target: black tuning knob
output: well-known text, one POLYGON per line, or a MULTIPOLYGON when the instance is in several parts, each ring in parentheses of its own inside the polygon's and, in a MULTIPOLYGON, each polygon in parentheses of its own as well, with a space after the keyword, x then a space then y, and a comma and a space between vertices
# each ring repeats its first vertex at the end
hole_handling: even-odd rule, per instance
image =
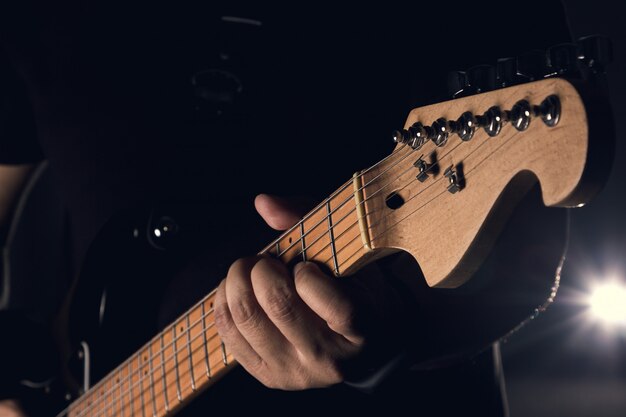
POLYGON ((578 64, 578 45, 571 43, 562 43, 549 48, 547 53, 551 75, 566 75, 571 76, 578 75, 579 71, 578 64))
POLYGON ((478 65, 470 68, 466 71, 467 82, 469 90, 472 94, 488 91, 495 89, 496 83, 496 70, 494 66, 490 65, 478 65))
POLYGON ((521 76, 518 72, 517 67, 517 57, 507 57, 498 59, 496 66, 496 85, 499 87, 505 87, 514 85, 519 84, 526 81, 525 77, 521 76))
POLYGON ((522 55, 517 58, 517 74, 518 74, 524 77, 529 81, 540 79, 549 74, 549 71, 547 59, 547 54, 541 50, 533 50, 523 55, 522 55))
POLYGON ((594 73, 601 73, 605 71, 608 64, 612 62, 613 56, 612 42, 608 37, 600 35, 593 35, 580 38, 578 41, 579 49, 579 58, 583 64, 587 67, 594 73))
POLYGON ((448 74, 447 85, 448 83, 448 92, 450 97, 455 98, 463 96, 466 89, 468 85, 467 80, 466 73, 462 71, 450 71, 448 74))

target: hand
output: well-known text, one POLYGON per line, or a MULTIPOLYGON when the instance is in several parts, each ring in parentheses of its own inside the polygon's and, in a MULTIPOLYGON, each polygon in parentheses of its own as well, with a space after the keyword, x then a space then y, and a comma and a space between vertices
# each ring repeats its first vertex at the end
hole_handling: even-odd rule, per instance
POLYGON ((0 417, 26 417, 24 413, 22 412, 21 408, 17 402, 13 400, 0 400, 0 417))
MULTIPOLYGON (((400 313, 401 304, 397 295, 378 274, 356 277, 335 278, 324 273, 316 264, 309 262, 298 263, 291 271, 280 261, 268 257, 258 256, 237 260, 230 268, 226 278, 219 285, 215 300, 215 324, 226 347, 248 372, 268 387, 290 390, 324 387, 341 382, 351 375, 356 367, 369 367, 376 357, 386 354, 379 346, 383 338, 382 324, 400 313)), ((269 226, 279 230, 287 229, 300 219, 300 214, 286 202, 266 195, 259 195, 255 201, 256 209, 269 226)))

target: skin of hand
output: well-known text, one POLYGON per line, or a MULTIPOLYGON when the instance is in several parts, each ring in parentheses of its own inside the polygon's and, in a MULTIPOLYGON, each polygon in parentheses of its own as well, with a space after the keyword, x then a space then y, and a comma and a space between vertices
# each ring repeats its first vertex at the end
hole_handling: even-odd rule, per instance
POLYGON ((18 405, 16 401, 10 400, 0 400, 0 417, 25 417, 25 414, 21 410, 20 406, 18 405))
MULTIPOLYGON (((313 262, 300 262, 291 270, 278 260, 263 256, 240 258, 232 264, 227 275, 218 288, 215 300, 215 324, 226 347, 249 373, 267 387, 288 390, 296 390, 325 387, 342 382, 374 367, 378 360, 386 360, 394 353, 389 351, 398 333, 389 323, 398 323, 403 313, 402 300, 396 289, 391 287, 377 268, 366 268, 353 276, 337 278, 326 274, 313 262)), ((267 224, 276 230, 286 230, 302 218, 287 201, 262 194, 255 199, 255 207, 267 224)))

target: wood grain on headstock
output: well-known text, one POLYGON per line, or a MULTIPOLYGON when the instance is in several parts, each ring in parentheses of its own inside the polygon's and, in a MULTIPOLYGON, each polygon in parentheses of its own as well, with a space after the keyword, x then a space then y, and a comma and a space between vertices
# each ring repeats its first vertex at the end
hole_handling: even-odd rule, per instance
POLYGON ((507 122, 497 136, 490 138, 483 129, 477 130, 471 141, 463 142, 456 134, 449 137, 445 145, 438 147, 430 140, 417 151, 399 143, 396 152, 406 158, 397 157, 364 173, 365 195, 371 244, 373 250, 395 248, 410 252, 418 260, 429 286, 456 287, 470 278, 483 260, 508 212, 538 179, 541 186, 544 203, 548 206, 570 207, 584 204, 591 196, 583 180, 588 164, 589 138, 588 117, 583 100, 574 86, 563 79, 547 79, 411 110, 406 123, 406 129, 418 120, 428 126, 441 117, 456 121, 463 112, 470 111, 475 115, 481 115, 492 106, 498 106, 503 110, 510 110, 517 101, 524 99, 537 106, 549 95, 558 95, 561 105, 561 119, 555 127, 549 127, 538 117, 533 117, 527 130, 519 131, 507 122), (437 163, 424 182, 416 181, 417 169, 412 166, 421 155, 428 164, 437 163), (449 166, 460 174, 463 188, 452 194, 447 189, 449 182, 444 173, 449 166), (395 210, 387 207, 384 197, 395 191, 403 198, 404 204, 395 210))

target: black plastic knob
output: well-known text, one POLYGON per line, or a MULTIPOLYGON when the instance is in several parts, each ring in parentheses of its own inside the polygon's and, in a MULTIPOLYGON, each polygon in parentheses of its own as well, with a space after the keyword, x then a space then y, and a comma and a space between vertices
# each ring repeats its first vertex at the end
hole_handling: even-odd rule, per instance
POLYGON ((433 134, 432 141, 438 146, 442 146, 446 143, 449 136, 453 131, 448 121, 444 118, 439 118, 432 124, 433 134))
POLYGON ((408 144, 414 149, 419 149, 424 143, 428 141, 429 137, 429 131, 423 124, 419 122, 415 122, 408 130, 409 134, 408 144))
POLYGON ((505 87, 514 85, 522 83, 526 81, 526 78, 518 74, 517 65, 517 57, 507 57, 498 59, 496 66, 496 83, 497 87, 505 87))
POLYGON ((500 133, 502 126, 504 122, 504 116, 500 108, 496 106, 492 106, 483 115, 477 117, 477 119, 479 126, 483 127, 488 135, 492 137, 496 136, 500 133))
POLYGON ((465 95, 465 91, 468 85, 467 80, 466 73, 463 71, 449 71, 447 81, 448 89, 448 93, 450 97, 455 98, 465 95))
POLYGON ((542 78, 549 74, 549 70, 547 56, 546 52, 542 50, 532 50, 525 54, 518 57, 517 60, 517 74, 524 77, 529 81, 541 79, 542 78))
POLYGON ((474 135, 475 131, 478 126, 478 122, 474 116, 471 112, 468 111, 463 113, 457 121, 458 130, 458 134, 463 141, 467 141, 471 140, 474 135))
POLYGON ((605 72, 607 65, 611 63, 613 59, 613 49, 611 40, 608 37, 600 35, 593 35, 580 38, 577 42, 579 46, 579 58, 583 64, 595 73, 605 72))
POLYGON ((525 100, 520 100, 513 106, 510 112, 509 120, 514 127, 519 131, 523 131, 527 129, 530 123, 531 119, 531 108, 529 102, 525 100))
POLYGON ((564 43, 553 46, 549 48, 547 53, 548 55, 549 64, 551 75, 564 75, 573 76, 579 74, 579 62, 578 58, 579 46, 573 43, 564 43))
POLYGON ((496 70, 494 66, 490 65, 479 65, 469 68, 466 72, 468 88, 471 94, 494 90, 496 85, 496 70))
POLYGON ((536 116, 540 116, 543 121, 547 126, 552 127, 559 123, 561 109, 560 104, 560 99, 555 95, 550 95, 540 103, 540 105, 533 106, 533 111, 536 116))

